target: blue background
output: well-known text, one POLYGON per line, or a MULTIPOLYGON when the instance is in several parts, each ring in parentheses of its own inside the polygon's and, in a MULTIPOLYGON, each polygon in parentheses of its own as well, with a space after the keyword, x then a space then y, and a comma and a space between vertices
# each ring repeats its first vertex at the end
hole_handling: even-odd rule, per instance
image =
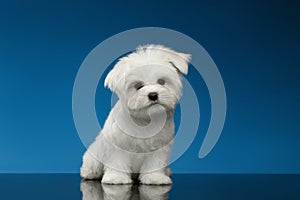
MULTIPOLYGON (((196 139, 186 153, 171 166, 175 173, 300 173, 300 137, 299 128, 300 110, 299 103, 300 97, 299 66, 300 5, 295 1, 211 1, 207 3, 195 1, 129 1, 124 4, 120 2, 82 1, 17 1, 13 0, 0 2, 0 164, 0 173, 79 172, 81 157, 85 149, 77 135, 72 116, 72 89, 76 74, 83 60, 92 49, 102 41, 111 36, 125 30, 139 27, 152 26, 165 27, 179 31, 197 40, 209 53, 219 68, 226 87, 228 106, 226 122, 221 138, 211 153, 203 160, 198 159, 198 152, 208 125, 209 115, 209 99, 205 86, 200 77, 190 72, 188 80, 199 85, 194 85, 201 103, 201 112, 204 124, 200 129, 196 139)), ((98 105, 97 110, 100 123, 105 119, 109 108, 103 105, 98 105)), ((104 88, 100 82, 96 100, 110 96, 110 91, 104 88)))

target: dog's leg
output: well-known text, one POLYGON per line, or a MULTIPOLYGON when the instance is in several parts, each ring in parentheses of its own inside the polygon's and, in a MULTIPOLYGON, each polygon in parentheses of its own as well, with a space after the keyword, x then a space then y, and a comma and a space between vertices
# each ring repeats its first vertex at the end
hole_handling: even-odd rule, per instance
POLYGON ((170 177, 171 173, 171 170, 167 167, 169 163, 169 157, 170 147, 165 147, 165 148, 158 151, 150 155, 150 154, 146 157, 141 168, 139 179, 140 180, 142 184, 153 185, 167 185, 172 184, 172 181, 170 177))
POLYGON ((151 185, 168 185, 172 184, 172 181, 170 177, 166 175, 165 169, 163 169, 161 170, 149 173, 141 173, 139 177, 139 181, 140 180, 142 184, 151 185))
POLYGON ((131 174, 129 173, 119 171, 112 169, 108 168, 106 169, 101 182, 105 184, 129 184, 133 183, 132 179, 131 178, 131 174))
POLYGON ((83 163, 80 169, 80 174, 82 178, 87 179, 98 179, 102 176, 103 172, 103 164, 91 155, 92 154, 88 151, 84 153, 83 159, 83 163))

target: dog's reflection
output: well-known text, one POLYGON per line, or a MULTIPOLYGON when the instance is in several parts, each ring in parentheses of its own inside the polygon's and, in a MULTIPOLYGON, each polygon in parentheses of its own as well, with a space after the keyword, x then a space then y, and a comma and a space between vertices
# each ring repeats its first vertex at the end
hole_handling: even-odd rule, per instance
POLYGON ((138 185, 113 185, 101 184, 99 180, 84 180, 80 183, 80 187, 82 194, 82 199, 85 200, 140 200, 166 200, 170 198, 168 198, 171 187, 170 185, 162 186, 142 185, 136 186, 138 185))

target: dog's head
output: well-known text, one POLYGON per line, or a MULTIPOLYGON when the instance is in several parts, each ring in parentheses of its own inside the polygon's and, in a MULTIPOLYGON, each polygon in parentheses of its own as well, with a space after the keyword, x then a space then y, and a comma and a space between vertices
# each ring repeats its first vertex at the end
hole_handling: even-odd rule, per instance
POLYGON ((128 110, 137 111, 147 109, 152 106, 157 104, 161 105, 167 109, 174 109, 180 98, 182 93, 182 87, 181 74, 188 74, 188 63, 191 56, 188 54, 180 53, 160 45, 147 45, 136 48, 136 51, 125 57, 121 58, 107 76, 104 85, 108 87, 119 96, 120 100, 130 109, 128 110))

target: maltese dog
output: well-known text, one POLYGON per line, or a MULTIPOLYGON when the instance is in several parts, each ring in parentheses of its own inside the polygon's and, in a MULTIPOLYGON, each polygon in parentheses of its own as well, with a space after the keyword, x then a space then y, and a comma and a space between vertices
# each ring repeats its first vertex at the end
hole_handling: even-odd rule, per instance
POLYGON ((101 183, 112 184, 131 184, 136 177, 142 184, 157 185, 172 184, 170 177, 171 171, 168 167, 170 154, 174 136, 174 110, 182 94, 182 74, 186 75, 188 71, 188 65, 191 55, 177 52, 161 45, 146 45, 137 48, 134 52, 120 59, 114 67, 108 74, 103 84, 118 95, 119 99, 111 111, 107 119, 101 132, 87 150, 83 157, 83 162, 80 172, 81 176, 85 179, 97 179, 102 177, 101 183))

